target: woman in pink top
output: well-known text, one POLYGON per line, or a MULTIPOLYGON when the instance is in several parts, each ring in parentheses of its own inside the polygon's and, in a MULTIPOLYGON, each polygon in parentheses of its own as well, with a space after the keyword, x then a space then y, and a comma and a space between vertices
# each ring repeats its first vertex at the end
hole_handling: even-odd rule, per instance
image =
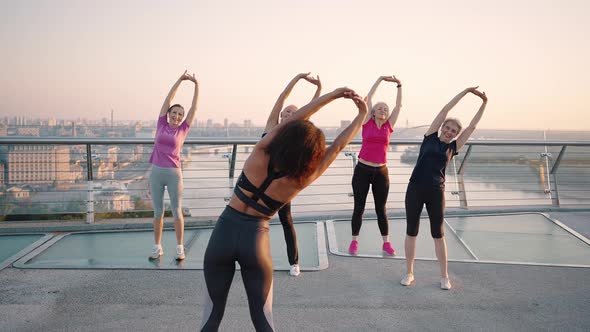
POLYGON ((388 255, 396 254, 389 241, 389 230, 386 212, 386 203, 389 191, 389 182, 386 153, 389 145, 390 136, 393 131, 393 127, 398 118, 401 107, 401 82, 394 76, 380 76, 372 87, 367 97, 367 105, 371 111, 364 123, 362 129, 362 146, 358 158, 358 162, 355 168, 352 183, 354 198, 354 209, 351 222, 352 234, 352 240, 349 247, 349 253, 355 256, 358 252, 358 237, 362 223, 362 219, 370 184, 373 193, 375 208, 378 220, 378 224, 383 241, 382 250, 388 255), (395 106, 389 115, 388 105, 381 101, 372 106, 372 98, 382 80, 383 81, 396 83, 398 91, 395 106))
POLYGON ((185 257, 183 242, 184 228, 184 223, 181 205, 183 186, 180 155, 185 139, 194 120, 197 106, 198 94, 198 83, 194 75, 188 75, 186 70, 172 87, 163 104, 159 115, 153 150, 149 161, 152 165, 152 171, 150 177, 150 189, 154 210, 154 216, 153 225, 155 242, 150 259, 158 259, 163 253, 161 243, 164 212, 164 191, 167 187, 171 205, 177 242, 175 259, 182 261, 185 257), (194 92, 191 107, 184 121, 184 108, 178 104, 170 105, 180 84, 185 80, 194 82, 194 92))

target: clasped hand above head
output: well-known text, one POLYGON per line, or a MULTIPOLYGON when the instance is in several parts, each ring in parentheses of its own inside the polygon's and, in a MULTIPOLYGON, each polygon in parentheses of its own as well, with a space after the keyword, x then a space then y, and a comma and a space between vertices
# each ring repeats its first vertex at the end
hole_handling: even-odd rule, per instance
POLYGON ((186 69, 182 75, 181 75, 180 79, 183 80, 188 80, 194 82, 196 84, 198 83, 196 79, 195 73, 194 73, 191 75, 187 73, 187 71, 186 69))
POLYGON ((337 98, 340 98, 351 99, 359 109, 359 111, 366 111, 367 109, 366 101, 352 89, 346 87, 342 87, 335 90, 334 91, 335 94, 337 98))
POLYGON ((318 74, 316 77, 311 76, 309 73, 304 77, 303 78, 310 83, 315 84, 313 85, 320 86, 321 84, 321 82, 318 74))
POLYGON ((384 81, 396 83, 399 85, 401 85, 401 81, 394 76, 396 75, 393 75, 389 76, 382 76, 382 78, 384 81))

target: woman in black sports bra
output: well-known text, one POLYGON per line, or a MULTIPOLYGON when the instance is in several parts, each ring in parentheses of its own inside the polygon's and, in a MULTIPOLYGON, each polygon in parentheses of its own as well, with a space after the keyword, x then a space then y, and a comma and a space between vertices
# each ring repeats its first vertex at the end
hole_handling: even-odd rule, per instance
POLYGON ((207 291, 205 297, 203 317, 201 331, 217 331, 222 319, 228 294, 235 271, 235 262, 239 262, 248 300, 251 318, 256 331, 273 331, 272 308, 272 296, 273 270, 268 231, 268 221, 286 202, 290 202, 298 193, 321 175, 335 159, 339 153, 356 135, 361 127, 367 112, 367 105, 357 93, 347 88, 339 88, 316 99, 304 106, 289 118, 283 121, 267 133, 256 145, 246 161, 230 202, 219 218, 213 231, 206 250, 204 260, 204 273, 207 291), (358 108, 358 113, 351 123, 334 141, 332 145, 326 147, 324 133, 309 121, 310 116, 327 104, 339 98, 351 98, 358 108))
MULTIPOLYGON (((319 76, 315 77, 311 76, 310 73, 302 73, 297 75, 291 80, 277 99, 269 116, 262 136, 263 137, 272 129, 279 124, 279 120, 284 121, 297 111, 298 107, 292 104, 283 108, 286 100, 295 86, 300 80, 304 80, 316 86, 316 90, 311 100, 318 98, 321 92, 321 83, 319 76)), ((296 277, 300 274, 298 258, 298 251, 296 234, 291 213, 291 203, 289 202, 282 206, 278 211, 279 220, 282 226, 285 239, 288 260, 290 267, 289 275, 296 277)))

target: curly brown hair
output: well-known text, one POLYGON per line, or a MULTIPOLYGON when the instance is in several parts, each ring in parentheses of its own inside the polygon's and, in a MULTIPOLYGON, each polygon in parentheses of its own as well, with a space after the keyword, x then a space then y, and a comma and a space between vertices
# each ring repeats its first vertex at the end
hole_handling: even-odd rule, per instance
POLYGON ((279 171, 301 183, 311 175, 318 167, 325 154, 325 136, 321 130, 308 120, 296 120, 285 125, 277 134, 264 151, 271 157, 269 161, 274 168, 279 171))

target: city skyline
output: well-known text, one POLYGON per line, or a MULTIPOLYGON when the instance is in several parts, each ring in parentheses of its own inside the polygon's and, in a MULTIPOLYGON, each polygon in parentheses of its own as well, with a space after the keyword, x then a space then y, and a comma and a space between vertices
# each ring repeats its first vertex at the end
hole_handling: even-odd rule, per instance
MULTIPOLYGON (((173 83, 185 69, 195 73, 200 85, 198 120, 241 123, 247 118, 257 125, 263 125, 276 99, 291 78, 302 71, 321 76, 324 93, 345 85, 365 95, 378 76, 396 74, 403 82, 403 106, 397 126, 429 124, 437 113, 454 95, 467 86, 478 85, 488 94, 490 101, 479 128, 494 129, 586 130, 590 120, 586 78, 590 73, 590 46, 585 37, 590 26, 586 19, 590 6, 586 1, 497 1, 493 3, 475 3, 462 0, 405 3, 379 0, 368 3, 357 1, 223 1, 125 1, 81 2, 71 0, 2 2, 0 6, 0 42, 3 52, 0 82, 0 117, 21 116, 67 118, 110 119, 111 110, 115 110, 117 120, 155 121, 162 101, 173 83)), ((311 118, 319 126, 336 126, 354 116, 355 108, 349 100, 337 100, 311 118)), ((468 124, 481 102, 474 96, 467 96, 450 114, 468 124)), ((303 81, 296 86, 286 103, 302 106, 313 96, 314 87, 303 81)), ((395 88, 383 82, 374 98, 385 101, 392 107, 395 100, 395 88)), ((174 101, 189 107, 192 90, 190 84, 183 83, 174 101)))

